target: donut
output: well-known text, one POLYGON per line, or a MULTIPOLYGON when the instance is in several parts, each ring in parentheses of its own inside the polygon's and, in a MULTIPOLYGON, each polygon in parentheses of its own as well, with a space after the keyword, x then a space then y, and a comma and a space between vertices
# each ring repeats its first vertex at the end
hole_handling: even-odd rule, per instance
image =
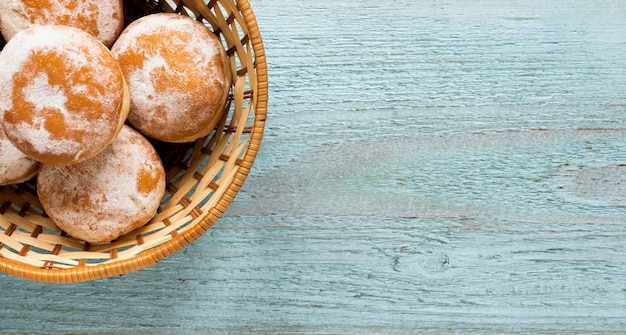
POLYGON ((6 185, 24 182, 35 176, 38 172, 39 162, 29 157, 15 147, 6 137, 4 131, 0 128, 0 185, 6 185))
POLYGON ((231 78, 228 58, 220 40, 214 33, 201 23, 188 17, 170 13, 158 13, 143 17, 134 21, 123 30, 111 49, 127 79, 131 94, 131 104, 128 122, 145 135, 161 141, 178 143, 191 142, 210 133, 224 114, 224 108, 230 89, 231 78))
POLYGON ((20 31, 6 44, 0 56, 0 81, 4 86, 0 93, 0 123, 4 128, 8 139, 20 150, 34 159, 46 164, 61 165, 70 165, 92 158, 104 149, 115 137, 126 120, 130 102, 130 95, 123 73, 110 51, 93 36, 78 28, 60 25, 41 25, 20 31))
POLYGON ((26 155, 20 151, 7 139, 3 129, 0 126, 0 186, 19 183, 29 180, 37 174, 39 163, 26 155))
POLYGON ((129 126, 125 125, 116 139, 101 153, 90 160, 70 166, 58 166, 42 164, 37 177, 37 190, 40 201, 46 213, 58 227, 71 236, 91 243, 112 241, 123 234, 146 224, 154 215, 165 192, 165 172, 160 158, 154 148, 144 136, 129 126))
POLYGON ((1 0, 0 5, 0 28, 4 37, 8 42, 18 31, 31 27, 36 24, 41 25, 66 25, 83 29, 96 37, 109 48, 123 29, 124 20, 122 6, 122 0, 1 0))

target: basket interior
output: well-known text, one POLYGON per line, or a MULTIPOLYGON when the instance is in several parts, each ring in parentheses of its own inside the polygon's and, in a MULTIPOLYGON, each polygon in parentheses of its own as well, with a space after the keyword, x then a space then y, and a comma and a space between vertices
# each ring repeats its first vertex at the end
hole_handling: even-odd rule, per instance
MULTIPOLYGON (((230 93, 226 106, 227 112, 210 135, 191 143, 172 144, 151 140, 163 160, 167 174, 166 193, 156 214, 148 224, 111 242, 92 244, 71 237, 57 227, 47 216, 38 200, 35 178, 23 183, 0 187, 0 271, 33 280, 61 282, 83 281, 118 275, 152 265, 180 249, 200 236, 218 219, 234 198, 246 177, 255 157, 262 134, 265 117, 266 91, 262 46, 253 15, 246 1, 222 0, 124 0, 125 24, 129 23, 140 17, 157 12, 173 12, 191 17, 203 23, 220 37, 229 58, 233 79, 230 93)), ((2 39, 0 47, 5 46, 2 39)))

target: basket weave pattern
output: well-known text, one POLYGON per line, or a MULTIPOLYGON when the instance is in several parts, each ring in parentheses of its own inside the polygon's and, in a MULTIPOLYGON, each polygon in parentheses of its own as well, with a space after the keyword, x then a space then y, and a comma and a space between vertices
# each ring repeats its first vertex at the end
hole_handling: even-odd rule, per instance
POLYGON ((264 129, 268 94, 267 73, 263 45, 254 15, 247 0, 125 0, 124 9, 126 24, 144 15, 160 12, 174 12, 194 18, 211 28, 222 40, 229 59, 233 82, 227 105, 227 114, 209 136, 187 144, 154 143, 162 158, 167 172, 167 190, 157 214, 148 224, 109 243, 91 244, 71 237, 61 230, 47 217, 38 200, 34 181, 0 187, 0 271, 34 281, 68 283, 100 279, 135 271, 152 265, 183 248, 206 232, 219 218, 233 200, 248 175, 259 148, 264 129))

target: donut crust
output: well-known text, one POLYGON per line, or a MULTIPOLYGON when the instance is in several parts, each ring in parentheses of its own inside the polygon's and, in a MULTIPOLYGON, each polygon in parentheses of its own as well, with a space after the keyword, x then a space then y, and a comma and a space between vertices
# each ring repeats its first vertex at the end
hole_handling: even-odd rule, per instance
POLYGON ((224 109, 231 85, 230 63, 220 39, 202 23, 185 16, 168 13, 158 13, 141 18, 133 22, 123 31, 111 50, 118 61, 129 83, 131 95, 131 104, 128 120, 134 127, 147 136, 166 142, 190 142, 209 134, 225 114, 224 109))
POLYGON ((60 228, 71 236, 91 243, 106 242, 114 240, 123 234, 145 225, 154 215, 164 194, 166 181, 165 172, 160 158, 154 148, 146 138, 129 126, 124 126, 116 140, 104 151, 93 159, 67 167, 42 164, 37 177, 37 190, 40 201, 46 213, 60 228))

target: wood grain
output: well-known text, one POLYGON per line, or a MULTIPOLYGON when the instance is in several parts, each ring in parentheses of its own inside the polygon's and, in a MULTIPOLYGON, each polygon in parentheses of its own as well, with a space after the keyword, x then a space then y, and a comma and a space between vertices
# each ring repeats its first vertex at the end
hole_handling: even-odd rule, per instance
POLYGON ((145 270, 100 281, 68 285, 49 285, 0 276, 0 333, 31 334, 424 334, 626 334, 626 35, 626 7, 619 1, 576 1, 568 2, 465 0, 453 2, 404 0, 389 2, 362 0, 352 2, 259 0, 252 4, 264 37, 271 83, 268 129, 251 174, 234 203, 208 233, 182 251, 145 270))

